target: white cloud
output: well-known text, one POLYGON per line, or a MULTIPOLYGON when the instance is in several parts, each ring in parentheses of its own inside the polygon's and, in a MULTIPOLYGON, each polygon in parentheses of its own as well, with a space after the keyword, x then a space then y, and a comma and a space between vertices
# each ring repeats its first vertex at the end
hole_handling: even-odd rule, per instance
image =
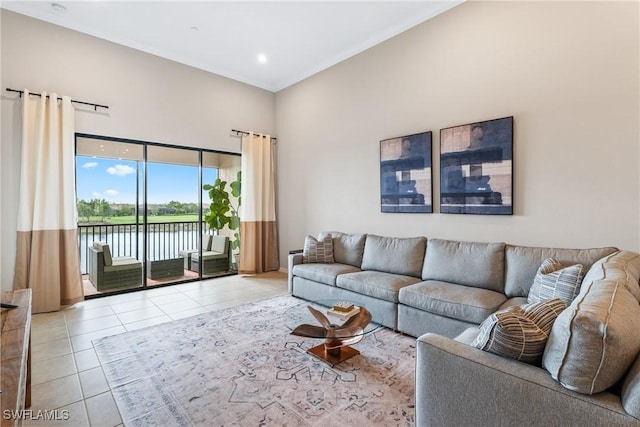
POLYGON ((114 175, 121 176, 125 176, 129 174, 135 173, 136 171, 133 167, 126 165, 122 165, 118 164, 116 165, 108 168, 107 171, 109 174, 114 175))
POLYGON ((93 168, 97 166, 99 164, 96 162, 87 162, 82 165, 82 168, 93 168))
POLYGON ((105 196, 108 196, 113 197, 118 195, 119 193, 119 191, 113 189, 109 189, 104 192, 105 196))
POLYGON ((101 198, 102 196, 102 194, 98 192, 92 192, 92 196, 95 198, 101 198))

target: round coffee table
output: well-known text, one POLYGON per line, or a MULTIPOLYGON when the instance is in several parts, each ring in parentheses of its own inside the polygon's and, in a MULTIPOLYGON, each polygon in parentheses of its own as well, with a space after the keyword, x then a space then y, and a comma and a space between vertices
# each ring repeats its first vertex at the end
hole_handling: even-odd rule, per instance
POLYGON ((337 314, 329 309, 343 300, 321 300, 312 302, 305 301, 284 311, 284 321, 287 328, 291 330, 292 335, 314 338, 325 339, 324 343, 308 349, 307 352, 333 366, 361 353, 350 346, 360 341, 368 334, 382 328, 382 324, 378 320, 375 313, 371 313, 368 309, 355 303, 351 303, 358 308, 357 313, 348 318, 343 315, 337 314))

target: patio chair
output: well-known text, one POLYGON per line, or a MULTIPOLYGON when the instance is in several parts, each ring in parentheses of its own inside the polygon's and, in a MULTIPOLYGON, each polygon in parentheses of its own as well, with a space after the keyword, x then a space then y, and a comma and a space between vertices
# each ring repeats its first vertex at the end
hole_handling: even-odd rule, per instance
POLYGON ((108 243, 103 242, 94 242, 92 247, 89 247, 89 281, 94 284, 99 291, 107 289, 125 287, 141 286, 143 278, 143 267, 142 262, 132 257, 112 257, 108 243))
POLYGON ((198 271, 200 266, 200 262, 202 259, 202 268, 203 274, 210 274, 218 272, 228 271, 230 266, 230 247, 228 237, 215 235, 217 236, 212 236, 211 251, 202 251, 202 257, 197 253, 191 254, 191 271, 198 271))
MULTIPOLYGON (((180 250, 179 254, 184 260, 184 270, 190 270, 191 262, 191 258, 194 253, 199 253, 199 248, 191 249, 180 250)), ((212 240, 213 236, 207 233, 203 233, 202 240, 203 252, 211 250, 212 240)))

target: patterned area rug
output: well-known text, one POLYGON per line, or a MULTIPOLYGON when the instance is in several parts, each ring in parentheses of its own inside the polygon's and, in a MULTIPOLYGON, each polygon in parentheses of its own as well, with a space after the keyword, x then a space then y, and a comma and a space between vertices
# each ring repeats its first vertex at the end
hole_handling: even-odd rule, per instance
POLYGON ((306 353, 306 349, 318 344, 319 340, 292 336, 280 319, 286 309, 304 301, 288 296, 282 296, 234 308, 218 311, 101 339, 93 343, 125 425, 130 426, 330 426, 402 426, 414 424, 414 387, 415 339, 383 329, 368 335, 355 347, 362 353, 333 368, 306 353))

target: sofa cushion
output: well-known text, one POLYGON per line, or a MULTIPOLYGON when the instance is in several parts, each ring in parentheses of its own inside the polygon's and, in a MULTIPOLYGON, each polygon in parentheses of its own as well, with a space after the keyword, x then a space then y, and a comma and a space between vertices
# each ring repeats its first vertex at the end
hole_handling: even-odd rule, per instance
POLYGON ((384 237, 373 235, 366 235, 362 265, 362 270, 373 270, 383 272, 419 277, 424 260, 427 239, 423 237, 409 238, 402 238, 384 237))
POLYGON ((621 399, 622 405, 626 412, 635 417, 640 419, 640 353, 625 376, 625 379, 622 385, 621 394, 621 399))
POLYGON ((211 237, 210 242, 210 249, 206 252, 214 252, 223 254, 227 254, 229 246, 229 238, 225 236, 216 235, 211 237))
POLYGON ((423 280, 434 280, 487 289, 499 292, 504 292, 504 243, 488 243, 466 242, 435 239, 428 239, 426 254, 422 276, 423 280))
POLYGON ((640 278, 640 254, 629 251, 618 251, 616 253, 606 256, 594 263, 584 277, 583 282, 586 283, 596 280, 609 279, 615 279, 620 280, 635 297, 640 303, 640 285, 637 283, 640 278))
POLYGON ((401 289, 399 295, 399 303, 436 314, 473 323, 479 324, 495 311, 500 305, 506 301, 506 297, 501 293, 485 289, 470 287, 446 282, 429 280, 421 282, 401 289))
POLYGON ((552 258, 548 258, 541 265, 534 279, 534 282, 528 294, 528 303, 536 303, 545 300, 559 298, 568 306, 579 292, 583 276, 583 266, 580 264, 564 267, 552 258))
POLYGON ((558 316, 567 306, 565 302, 558 298, 517 306, 513 306, 501 311, 491 314, 480 326, 480 332, 472 344, 476 348, 531 364, 539 365, 541 361, 547 340, 553 324, 558 316))
POLYGON ((350 290, 357 293, 396 303, 398 302, 398 292, 404 287, 419 282, 421 279, 411 276, 394 274, 369 270, 353 273, 339 275, 336 281, 337 287, 350 290))
MULTIPOLYGON (((202 260, 204 261, 208 261, 216 259, 224 259, 229 257, 228 253, 224 253, 213 251, 203 251, 202 254, 202 260)), ((194 260, 198 261, 200 260, 200 256, 201 255, 196 252, 191 254, 191 259, 194 260)))
POLYGON ((637 273, 639 268, 640 256, 628 256, 628 252, 623 251, 608 258, 608 260, 595 266, 599 274, 588 271, 589 281, 584 280, 580 292, 569 307, 559 316, 552 329, 543 358, 543 367, 566 388, 582 393, 591 394, 603 391, 617 383, 634 361, 640 350, 640 335, 637 328, 640 323, 640 306, 637 299, 629 289, 637 286, 637 273))
POLYGON ((318 238, 320 240, 324 239, 329 234, 333 240, 333 249, 334 261, 337 263, 348 264, 360 268, 362 263, 366 234, 347 234, 340 232, 333 232, 321 232, 318 238))
POLYGON ((463 332, 453 338, 455 341, 471 346, 472 346, 474 341, 477 337, 480 331, 479 327, 469 327, 463 331, 463 332))
POLYGON ((95 241, 93 244, 94 249, 98 251, 102 251, 103 253, 104 266, 111 266, 113 263, 112 256, 110 250, 109 245, 107 242, 95 241))
POLYGON ((298 264, 293 267, 292 272, 293 276, 298 276, 310 280, 332 286, 336 286, 336 279, 339 275, 361 271, 356 267, 349 265, 335 263, 333 264, 298 264))
POLYGON ((303 263, 334 263, 333 252, 333 241, 331 236, 325 236, 322 240, 318 240, 312 236, 306 236, 305 239, 303 249, 303 263))
POLYGON ((613 247, 608 247, 588 249, 568 249, 506 245, 505 250, 505 284, 504 293, 509 297, 527 297, 534 280, 536 274, 542 262, 549 257, 564 265, 581 264, 585 267, 583 271, 588 271, 594 263, 600 259, 618 251, 613 247))

